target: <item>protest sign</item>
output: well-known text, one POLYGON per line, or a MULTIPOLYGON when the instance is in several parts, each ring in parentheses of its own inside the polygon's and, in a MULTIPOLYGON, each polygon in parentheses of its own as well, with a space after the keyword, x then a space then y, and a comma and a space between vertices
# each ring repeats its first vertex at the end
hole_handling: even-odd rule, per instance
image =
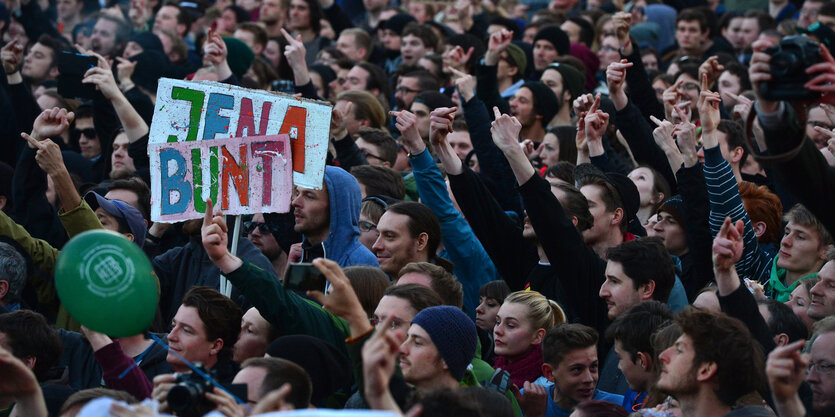
POLYGON ((244 214, 274 212, 288 212, 292 192, 291 151, 289 136, 282 134, 274 136, 263 136, 183 142, 149 144, 152 179, 152 220, 170 223, 201 217, 205 211, 205 191, 209 189, 208 196, 227 214, 244 214))
POLYGON ((327 103, 259 90, 251 90, 220 83, 160 79, 148 147, 151 162, 152 216, 153 221, 175 222, 201 217, 205 207, 205 200, 210 197, 219 202, 227 214, 241 214, 265 212, 286 212, 289 208, 289 198, 293 184, 312 189, 322 189, 332 107, 327 103), (278 152, 273 146, 282 146, 278 152), (277 138, 281 133, 286 139, 277 138), (201 144, 203 140, 212 144, 201 144))

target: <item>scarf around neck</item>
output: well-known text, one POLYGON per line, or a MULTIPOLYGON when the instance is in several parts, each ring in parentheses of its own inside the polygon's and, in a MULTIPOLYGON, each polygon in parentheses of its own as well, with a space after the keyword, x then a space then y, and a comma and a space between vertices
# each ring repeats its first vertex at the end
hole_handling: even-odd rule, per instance
POLYGON ((494 359, 494 367, 497 369, 502 369, 509 372, 511 380, 518 388, 522 388, 525 381, 532 382, 542 376, 541 368, 543 363, 542 348, 542 344, 537 344, 530 349, 519 359, 511 363, 505 356, 496 356, 494 359))

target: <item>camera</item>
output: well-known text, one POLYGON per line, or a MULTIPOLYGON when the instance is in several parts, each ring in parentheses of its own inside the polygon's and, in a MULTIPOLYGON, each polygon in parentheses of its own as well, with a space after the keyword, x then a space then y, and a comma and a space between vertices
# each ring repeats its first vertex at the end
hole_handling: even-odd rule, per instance
MULTIPOLYGON (((170 409, 180 415, 202 415, 215 408, 215 404, 208 400, 205 396, 206 393, 213 391, 213 384, 195 371, 190 373, 180 373, 176 374, 175 384, 169 391, 167 397, 167 402, 170 409)), ((233 384, 223 386, 237 397, 245 399, 247 394, 247 388, 246 384, 233 384)), ((203 374, 210 376, 213 380, 218 381, 218 376, 216 370, 207 370, 203 364, 199 362, 195 362, 193 366, 203 374)))
MULTIPOLYGON (((213 385, 199 374, 195 372, 190 373, 178 373, 176 376, 175 384, 170 390, 167 396, 167 402, 171 410, 177 412, 182 412, 194 407, 201 403, 205 404, 209 402, 205 397, 205 393, 213 391, 213 385)), ((210 375, 214 380, 215 374, 211 371, 207 370, 202 363, 197 362, 193 365, 203 373, 210 375)))
POLYGON ((808 90, 803 85, 812 78, 804 71, 809 67, 822 61, 819 44, 802 35, 795 35, 783 38, 779 45, 768 49, 765 52, 771 55, 770 66, 772 80, 762 85, 762 93, 765 99, 776 101, 815 100, 822 95, 818 92, 808 90))

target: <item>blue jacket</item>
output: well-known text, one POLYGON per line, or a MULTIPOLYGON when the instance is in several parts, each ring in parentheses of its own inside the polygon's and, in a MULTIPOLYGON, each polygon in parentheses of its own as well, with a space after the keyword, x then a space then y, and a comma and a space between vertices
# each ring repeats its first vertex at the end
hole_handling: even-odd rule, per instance
POLYGON ((426 150, 420 154, 412 157, 410 161, 413 169, 421 202, 430 208, 440 220, 445 254, 441 255, 454 263, 454 274, 462 285, 464 294, 463 305, 465 312, 474 318, 475 310, 479 303, 479 290, 482 285, 493 280, 501 279, 494 264, 466 221, 453 205, 441 173, 430 153, 426 150))
MULTIPOLYGON (((330 229, 327 239, 323 242, 325 250, 325 257, 336 262, 342 267, 365 265, 377 267, 378 263, 375 255, 358 241, 359 233, 358 223, 361 206, 361 191, 357 180, 343 169, 332 166, 326 166, 324 178, 326 188, 328 192, 330 212, 330 229)), ((306 242, 306 236, 302 239, 306 242)))

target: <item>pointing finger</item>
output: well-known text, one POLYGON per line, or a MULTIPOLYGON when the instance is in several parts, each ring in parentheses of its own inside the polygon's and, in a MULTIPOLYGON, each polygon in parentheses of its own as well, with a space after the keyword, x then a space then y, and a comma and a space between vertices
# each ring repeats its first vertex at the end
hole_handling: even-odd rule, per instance
POLYGON ((38 149, 42 149, 42 147, 40 143, 29 135, 29 134, 22 132, 21 133, 21 137, 31 144, 34 148, 38 149))
POLYGON ((206 199, 206 207, 203 224, 203 227, 207 227, 211 225, 212 224, 213 214, 213 203, 211 198, 206 199))

